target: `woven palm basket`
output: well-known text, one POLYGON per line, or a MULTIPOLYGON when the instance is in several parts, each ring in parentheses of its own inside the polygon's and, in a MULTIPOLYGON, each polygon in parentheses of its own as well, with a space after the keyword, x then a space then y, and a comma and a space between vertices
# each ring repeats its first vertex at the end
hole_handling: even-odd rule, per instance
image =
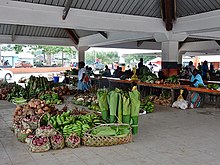
MULTIPOLYGON (((128 143, 132 141, 132 132, 130 127, 130 132, 127 136, 123 137, 111 136, 98 136, 91 134, 91 131, 93 130, 90 130, 86 133, 82 139, 82 141, 83 145, 88 146, 92 146, 96 147, 107 146, 115 145, 128 143)), ((111 126, 117 126, 124 125, 129 126, 126 124, 102 124, 98 126, 93 128, 94 129, 98 127, 111 126)))

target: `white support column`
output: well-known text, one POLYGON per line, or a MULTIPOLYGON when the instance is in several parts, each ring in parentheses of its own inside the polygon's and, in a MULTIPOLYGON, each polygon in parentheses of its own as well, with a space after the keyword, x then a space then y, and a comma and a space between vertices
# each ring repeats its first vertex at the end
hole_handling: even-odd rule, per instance
POLYGON ((182 64, 180 65, 184 64, 182 62, 183 54, 186 52, 179 52, 178 57, 178 64, 182 64))
POLYGON ((78 62, 82 61, 85 62, 85 51, 83 50, 79 50, 78 53, 78 62))
POLYGON ((85 51, 89 49, 89 47, 79 47, 78 50, 78 62, 82 61, 85 62, 85 51))
POLYGON ((175 75, 177 74, 177 66, 179 50, 178 49, 179 45, 178 41, 165 41, 163 42, 162 43, 162 68, 164 72, 164 73, 166 76, 175 75))
POLYGON ((164 41, 166 42, 162 42, 162 60, 165 62, 177 62, 177 58, 179 53, 178 48, 178 41, 164 41))

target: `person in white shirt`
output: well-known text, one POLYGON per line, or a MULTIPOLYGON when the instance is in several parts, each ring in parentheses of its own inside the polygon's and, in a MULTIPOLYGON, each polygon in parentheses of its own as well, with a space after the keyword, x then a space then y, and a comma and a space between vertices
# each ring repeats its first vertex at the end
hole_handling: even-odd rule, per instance
POLYGON ((77 90, 82 91, 87 91, 89 89, 87 84, 84 79, 85 78, 86 70, 84 67, 85 67, 85 63, 83 61, 79 62, 78 80, 77 89, 77 90))

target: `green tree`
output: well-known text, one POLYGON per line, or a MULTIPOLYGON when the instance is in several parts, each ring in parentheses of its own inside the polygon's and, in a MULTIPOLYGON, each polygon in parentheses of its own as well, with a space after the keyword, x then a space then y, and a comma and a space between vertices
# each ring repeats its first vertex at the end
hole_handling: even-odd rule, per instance
POLYGON ((23 52, 23 48, 28 46, 26 45, 5 45, 7 46, 2 46, 2 51, 15 51, 16 54, 20 54, 18 53, 23 52))
POLYGON ((141 57, 142 58, 143 58, 144 63, 146 63, 146 62, 151 60, 157 57, 153 56, 149 56, 148 54, 143 54, 145 53, 141 54, 130 54, 125 56, 125 63, 127 64, 131 64, 133 62, 137 62, 135 61, 139 62, 141 57))
POLYGON ((90 52, 86 52, 86 64, 91 64, 95 63, 96 59, 100 59, 102 63, 107 64, 109 64, 119 60, 119 57, 117 52, 116 51, 112 52, 96 51, 94 50, 90 52))
POLYGON ((51 65, 51 59, 52 55, 56 54, 60 52, 62 52, 62 65, 63 63, 63 54, 65 54, 69 56, 68 61, 70 58, 74 58, 76 55, 76 51, 74 50, 70 47, 55 46, 51 46, 37 45, 38 46, 33 46, 31 47, 32 53, 36 55, 36 56, 39 55, 43 54, 45 60, 48 65, 51 65))

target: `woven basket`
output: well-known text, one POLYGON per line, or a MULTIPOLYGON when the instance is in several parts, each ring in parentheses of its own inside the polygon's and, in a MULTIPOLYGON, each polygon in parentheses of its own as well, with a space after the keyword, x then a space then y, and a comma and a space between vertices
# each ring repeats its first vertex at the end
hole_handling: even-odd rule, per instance
MULTIPOLYGON (((91 130, 86 133, 82 139, 83 144, 86 146, 96 146, 94 147, 108 146, 122 144, 128 143, 132 141, 132 132, 130 127, 130 132, 127 136, 123 137, 109 136, 96 136, 92 134, 91 135, 91 130)), ((126 124, 102 124, 98 126, 93 128, 93 129, 98 127, 109 126, 116 126, 125 125, 129 126, 126 124)))
POLYGON ((78 136, 74 133, 72 134, 68 137, 65 139, 65 142, 66 146, 72 148, 76 148, 80 146, 81 140, 79 136, 78 136), (71 136, 75 136, 75 138, 79 138, 78 142, 76 143, 74 143, 70 140, 71 136))
POLYGON ((29 144, 29 150, 34 153, 46 152, 47 151, 51 148, 51 146, 49 138, 47 136, 48 140, 44 145, 40 146, 33 145, 33 140, 34 140, 36 136, 33 138, 32 138, 31 142, 29 144))
POLYGON ((30 133, 22 133, 20 130, 17 134, 17 140, 23 143, 25 143, 26 138, 27 138, 30 133))
POLYGON ((55 133, 58 134, 62 136, 62 138, 61 143, 57 144, 53 139, 53 136, 55 136, 55 135, 51 136, 50 139, 52 149, 56 150, 58 149, 62 149, 66 146, 65 145, 64 137, 58 132, 55 133))
MULTIPOLYGON (((34 136, 33 134, 33 137, 29 137, 29 134, 25 140, 25 142, 29 145, 31 142, 34 136)), ((32 135, 31 133, 30 135, 32 135)))
POLYGON ((38 122, 29 122, 22 120, 22 125, 24 129, 29 129, 33 130, 37 129, 38 125, 38 122))
POLYGON ((42 127, 40 127, 36 129, 36 135, 39 136, 49 137, 55 135, 56 133, 56 131, 52 126, 51 129, 42 129, 42 127))
POLYGON ((22 125, 19 125, 13 124, 12 128, 14 129, 12 130, 14 133, 17 138, 18 132, 20 132, 22 128, 22 125))

